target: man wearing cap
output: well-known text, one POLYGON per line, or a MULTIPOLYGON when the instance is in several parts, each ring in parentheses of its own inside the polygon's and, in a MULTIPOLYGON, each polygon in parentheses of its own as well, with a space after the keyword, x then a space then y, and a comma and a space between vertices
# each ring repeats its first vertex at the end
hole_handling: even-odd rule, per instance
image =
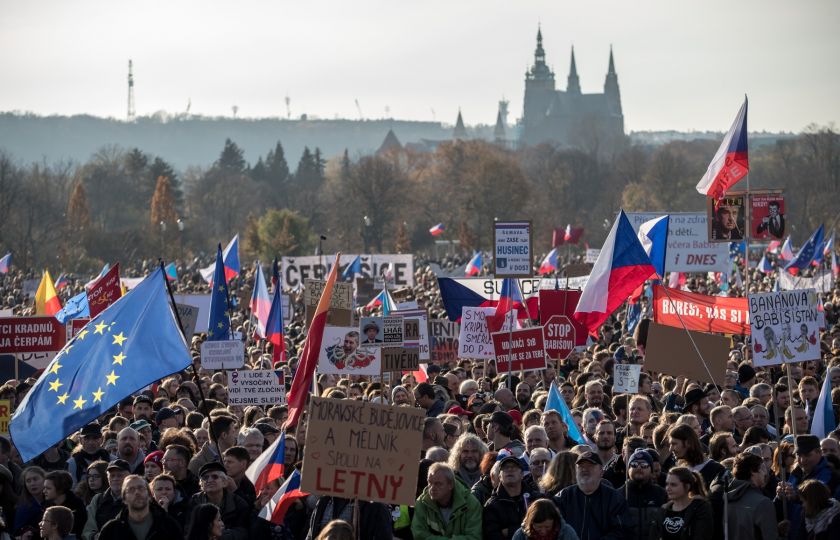
POLYGON ((82 534, 83 540, 95 540, 102 527, 121 512, 124 507, 122 499, 122 485, 126 477, 130 475, 130 466, 125 460, 115 459, 108 464, 107 472, 109 490, 95 495, 87 507, 87 519, 82 534))
POLYGON ((470 494, 469 488, 457 481, 455 473, 450 466, 443 463, 434 463, 429 468, 427 479, 428 483, 416 501, 414 517, 411 522, 411 530, 414 538, 421 540, 433 538, 454 538, 479 540, 482 536, 482 508, 477 499, 470 494))
POLYGON ((162 407, 157 413, 155 419, 159 432, 163 432, 169 428, 178 428, 178 422, 176 417, 176 413, 172 408, 166 407, 162 407))
POLYGON ((98 460, 109 461, 110 457, 109 453, 101 447, 103 437, 100 426, 96 421, 83 427, 80 431, 80 444, 75 447, 70 457, 67 461, 68 466, 67 468, 75 483, 82 481, 85 477, 88 466, 93 462, 98 460))
POLYGON ((143 475, 144 471, 143 462, 145 454, 140 448, 140 433, 131 427, 126 427, 117 434, 117 453, 111 456, 112 459, 121 459, 128 463, 130 467, 129 472, 134 474, 143 475))
POLYGON ((624 538, 623 523, 622 517, 625 513, 626 505, 620 494, 606 483, 602 483, 603 464, 597 453, 588 451, 579 455, 576 461, 576 484, 564 488, 554 500, 563 517, 574 529, 581 540, 611 539, 616 540, 624 538))
POLYGON ((179 525, 166 511, 156 504, 150 504, 151 496, 148 483, 141 477, 136 475, 130 475, 125 480, 122 487, 122 496, 126 506, 119 514, 104 525, 100 534, 98 540, 152 539, 175 539, 180 538, 184 535, 179 525))
POLYGON ((128 426, 139 434, 139 442, 140 450, 145 453, 149 453, 158 450, 154 439, 154 435, 151 423, 144 419, 141 419, 133 422, 128 426))
POLYGON ((665 490, 654 482, 653 469, 653 458, 648 450, 639 448, 630 456, 628 466, 628 479, 624 490, 618 490, 627 506, 624 516, 624 527, 627 532, 627 538, 636 539, 646 539, 650 537, 650 533, 655 524, 662 520, 664 516, 661 506, 667 501, 667 495, 665 490))
POLYGON ((201 491, 192 496, 190 503, 190 512, 200 505, 206 503, 213 503, 218 507, 225 529, 222 539, 227 539, 244 540, 248 538, 249 525, 251 516, 251 509, 246 501, 226 488, 228 484, 228 478, 224 465, 214 460, 202 466, 199 473, 201 491))
POLYGON ((532 483, 524 482, 524 472, 527 466, 525 460, 504 452, 505 456, 500 461, 500 482, 484 505, 483 520, 483 538, 491 540, 510 540, 521 524, 528 507, 534 501, 541 498, 541 494, 534 488, 532 483))
POLYGON ((496 411, 491 416, 487 429, 487 439, 490 443, 489 448, 492 450, 499 451, 506 449, 518 457, 524 455, 525 448, 519 437, 519 432, 514 423, 514 419, 509 413, 501 411, 496 411))

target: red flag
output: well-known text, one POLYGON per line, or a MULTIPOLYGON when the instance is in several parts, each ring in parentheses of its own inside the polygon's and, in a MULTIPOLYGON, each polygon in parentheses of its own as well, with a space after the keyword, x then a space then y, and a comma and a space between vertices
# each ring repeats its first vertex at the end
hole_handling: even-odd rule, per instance
POLYGON ((284 431, 293 428, 297 423, 303 411, 317 365, 333 289, 340 263, 340 253, 338 253, 329 275, 310 326, 293 381, 288 394, 288 417, 283 427, 284 431))
POLYGON ((122 296, 122 291, 120 283, 119 268, 119 263, 116 263, 101 277, 94 282, 92 286, 88 289, 87 294, 90 311, 90 317, 94 318, 122 296))

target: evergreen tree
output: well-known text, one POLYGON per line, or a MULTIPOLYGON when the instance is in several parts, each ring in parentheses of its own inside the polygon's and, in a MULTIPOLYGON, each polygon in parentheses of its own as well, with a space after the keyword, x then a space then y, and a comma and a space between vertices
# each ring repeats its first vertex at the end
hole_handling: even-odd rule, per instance
POLYGON ((266 157, 267 179, 270 183, 277 187, 285 187, 289 180, 290 174, 288 164, 285 158, 284 150, 281 143, 278 141, 274 149, 268 153, 266 157))
POLYGON ((218 161, 213 165, 216 167, 230 173, 244 173, 247 168, 247 164, 244 158, 244 151, 229 138, 226 139, 224 147, 218 161))

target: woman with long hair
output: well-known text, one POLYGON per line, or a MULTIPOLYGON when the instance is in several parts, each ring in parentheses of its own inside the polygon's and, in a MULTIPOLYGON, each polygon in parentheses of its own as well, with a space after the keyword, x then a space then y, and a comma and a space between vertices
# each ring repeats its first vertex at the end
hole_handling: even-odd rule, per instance
POLYGON ((533 502, 527 509, 522 525, 513 536, 512 540, 577 540, 578 536, 570 525, 564 521, 556 505, 549 499, 540 499, 533 502))
POLYGON ((14 519, 15 529, 15 536, 21 536, 28 531, 32 531, 34 539, 38 537, 39 524, 45 508, 44 485, 46 472, 41 468, 36 466, 30 466, 23 470, 22 475, 24 487, 22 496, 17 505, 14 519))
POLYGON ((817 540, 826 540, 840 538, 840 502, 832 498, 830 489, 824 484, 814 479, 809 479, 802 483, 797 490, 803 506, 804 519, 802 524, 800 537, 817 540))
POLYGON ((107 473, 108 462, 103 460, 97 460, 87 466, 85 480, 78 483, 75 489, 76 494, 83 502, 87 506, 96 494, 105 492, 108 488, 107 473))
POLYGON ((189 525, 187 540, 220 540, 224 531, 224 524, 218 507, 211 503, 205 503, 197 506, 192 512, 189 525))
POLYGON ((575 463, 578 455, 570 451, 564 451, 556 454, 549 464, 547 469, 540 481, 540 487, 543 493, 547 495, 557 495, 562 489, 575 483, 576 479, 575 474, 575 463))
POLYGON ((669 501, 663 505, 664 517, 656 524, 653 538, 664 540, 709 540, 713 537, 714 527, 713 513, 710 503, 705 499, 707 494, 702 476, 686 467, 675 467, 669 471, 666 480, 666 491, 669 501))

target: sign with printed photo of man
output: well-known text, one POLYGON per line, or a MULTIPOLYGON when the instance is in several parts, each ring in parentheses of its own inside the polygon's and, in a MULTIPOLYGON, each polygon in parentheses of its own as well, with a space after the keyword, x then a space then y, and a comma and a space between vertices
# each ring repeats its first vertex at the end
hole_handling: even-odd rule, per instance
POLYGON ((708 236, 709 242, 731 242, 744 240, 745 235, 745 194, 727 196, 720 199, 707 198, 707 209, 709 229, 708 236))
POLYGON ((751 238, 765 240, 782 240, 786 234, 786 221, 784 195, 780 194, 751 194, 750 201, 751 238))

